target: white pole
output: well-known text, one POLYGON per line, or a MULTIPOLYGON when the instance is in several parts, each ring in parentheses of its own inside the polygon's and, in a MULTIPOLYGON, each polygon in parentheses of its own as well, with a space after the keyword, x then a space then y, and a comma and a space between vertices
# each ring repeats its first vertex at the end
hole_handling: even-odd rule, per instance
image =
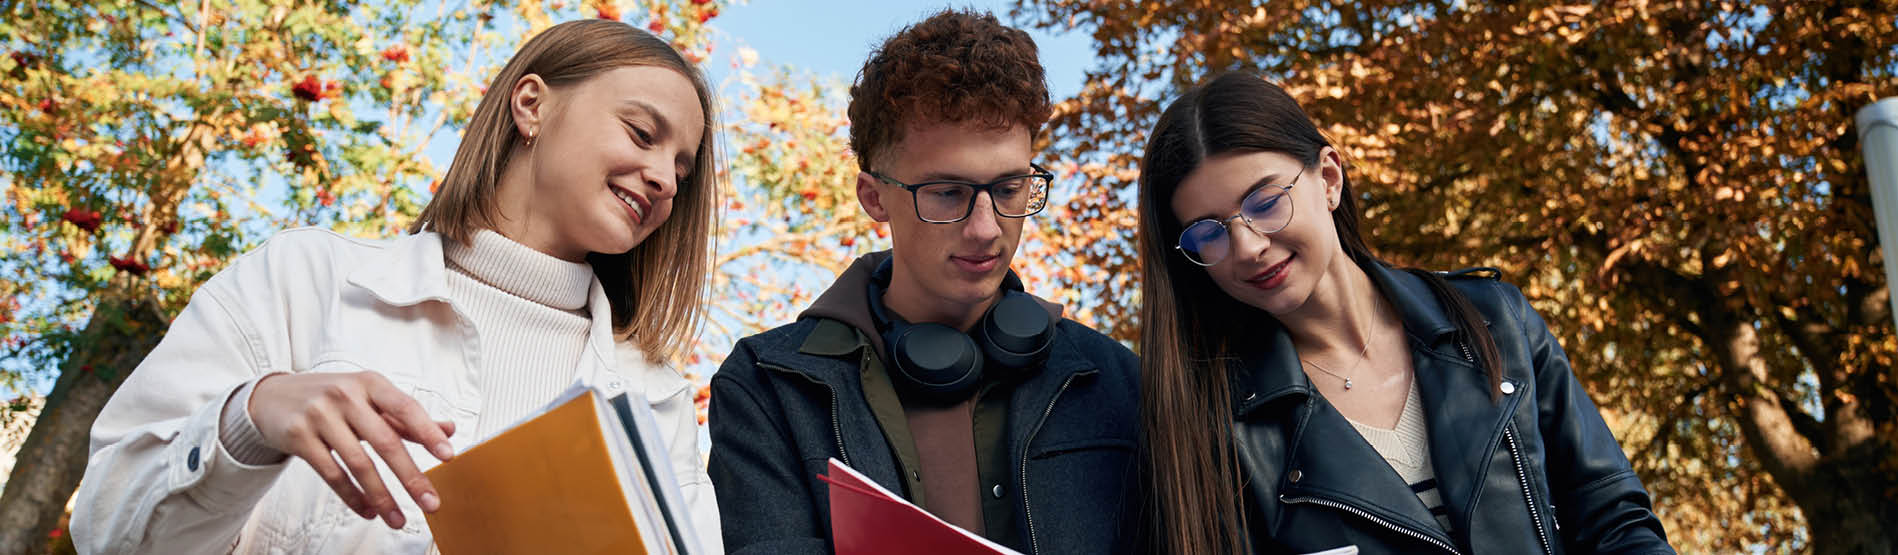
MULTIPOLYGON (((1877 101, 1859 110, 1856 115, 1856 122, 1869 179, 1877 228, 1877 239, 1882 251, 1888 289, 1898 286, 1898 96, 1877 101)), ((1898 322, 1898 294, 1889 295, 1895 322, 1898 322)))

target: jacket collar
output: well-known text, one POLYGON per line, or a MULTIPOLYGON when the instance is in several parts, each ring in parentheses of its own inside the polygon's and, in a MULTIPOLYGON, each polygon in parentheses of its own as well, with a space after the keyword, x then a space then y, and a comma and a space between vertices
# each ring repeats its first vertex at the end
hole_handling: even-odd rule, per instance
POLYGON ((423 231, 394 239, 387 248, 382 249, 367 257, 361 265, 347 276, 347 282, 365 289, 384 302, 396 306, 408 306, 431 300, 447 301, 448 293, 442 236, 435 232, 423 231))
POLYGON ((1455 323, 1440 305, 1435 295, 1421 277, 1407 271, 1394 269, 1379 263, 1373 263, 1366 271, 1384 297, 1398 310, 1407 333, 1433 344, 1444 337, 1456 331, 1455 323))
MULTIPOLYGON (((396 306, 411 306, 430 301, 442 302, 454 310, 459 317, 466 318, 450 299, 447 278, 446 260, 443 247, 444 238, 436 232, 423 231, 395 238, 388 246, 365 257, 362 264, 347 275, 347 282, 364 289, 383 302, 396 306)), ((589 286, 587 307, 590 317, 587 347, 597 367, 616 371, 620 366, 615 359, 614 334, 611 325, 611 306, 599 281, 596 277, 589 286)), ((619 389, 614 380, 606 380, 608 390, 619 389)), ((595 378, 583 367, 580 376, 584 379, 595 378)))

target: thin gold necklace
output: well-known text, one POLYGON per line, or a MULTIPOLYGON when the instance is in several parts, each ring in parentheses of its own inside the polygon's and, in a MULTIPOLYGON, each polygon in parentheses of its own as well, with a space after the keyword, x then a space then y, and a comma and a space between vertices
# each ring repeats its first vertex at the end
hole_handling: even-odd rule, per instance
MULTIPOLYGON (((1342 380, 1344 389, 1348 391, 1354 386, 1353 380, 1348 377, 1332 371, 1313 361, 1301 358, 1301 362, 1319 370, 1322 372, 1342 380)), ((1367 335, 1368 331, 1360 334, 1364 339, 1359 358, 1347 371, 1347 373, 1354 372, 1364 361, 1368 359, 1368 349, 1369 343, 1367 335)))
MULTIPOLYGON (((1322 372, 1342 380, 1344 389, 1349 391, 1354 385, 1353 380, 1343 375, 1331 371, 1313 361, 1301 359, 1301 361, 1322 372)), ((1350 370, 1355 370, 1358 364, 1354 364, 1350 370)), ((1362 353, 1359 363, 1360 365, 1364 357, 1362 353)))

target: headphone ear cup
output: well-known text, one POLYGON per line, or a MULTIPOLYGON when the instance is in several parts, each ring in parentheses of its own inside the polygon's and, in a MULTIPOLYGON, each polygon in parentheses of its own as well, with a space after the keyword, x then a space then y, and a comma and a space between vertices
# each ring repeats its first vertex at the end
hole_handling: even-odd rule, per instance
POLYGON ((905 325, 885 338, 893 367, 892 382, 902 394, 938 402, 955 402, 966 398, 980 383, 985 368, 976 343, 965 334, 947 326, 931 323, 905 325))
POLYGON ((1013 370, 1038 368, 1046 358, 1055 332, 1055 320, 1032 296, 1009 290, 982 318, 980 326, 981 346, 987 357, 999 366, 1013 370))

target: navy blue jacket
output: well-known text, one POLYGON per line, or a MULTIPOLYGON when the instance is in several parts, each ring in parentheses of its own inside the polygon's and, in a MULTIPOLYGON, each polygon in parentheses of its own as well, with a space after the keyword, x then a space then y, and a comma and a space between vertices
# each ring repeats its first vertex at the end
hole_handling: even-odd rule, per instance
MULTIPOLYGON (((856 328, 825 318, 809 317, 740 341, 712 379, 708 423, 713 443, 708 468, 719 502, 725 546, 730 553, 830 553, 827 485, 815 477, 827 472, 827 460, 835 457, 893 492, 905 492, 895 456, 865 398, 860 376, 865 358, 877 356, 868 346, 848 352, 812 352, 803 348, 812 334, 862 333, 856 328)), ((1011 495, 1017 504, 1015 527, 1022 537, 1002 542, 1026 553, 1112 553, 1129 551, 1136 510, 1135 450, 1138 433, 1138 360, 1125 346, 1074 321, 1062 319, 1046 366, 1015 385, 1007 412, 1007 434, 1011 495)))
POLYGON ((1451 319, 1419 276, 1375 265, 1365 270, 1402 317, 1427 422, 1429 449, 1441 493, 1455 530, 1446 534, 1404 482, 1305 377, 1288 334, 1274 325, 1258 351, 1248 354, 1234 384, 1234 439, 1245 480, 1246 514, 1254 551, 1301 553, 1355 544, 1361 553, 1512 554, 1606 553, 1673 554, 1646 492, 1597 409, 1573 375, 1561 346, 1518 290, 1490 277, 1454 276, 1449 280, 1482 314, 1501 356, 1504 395, 1493 402, 1487 377, 1474 363, 1473 349, 1460 338, 1451 319))

